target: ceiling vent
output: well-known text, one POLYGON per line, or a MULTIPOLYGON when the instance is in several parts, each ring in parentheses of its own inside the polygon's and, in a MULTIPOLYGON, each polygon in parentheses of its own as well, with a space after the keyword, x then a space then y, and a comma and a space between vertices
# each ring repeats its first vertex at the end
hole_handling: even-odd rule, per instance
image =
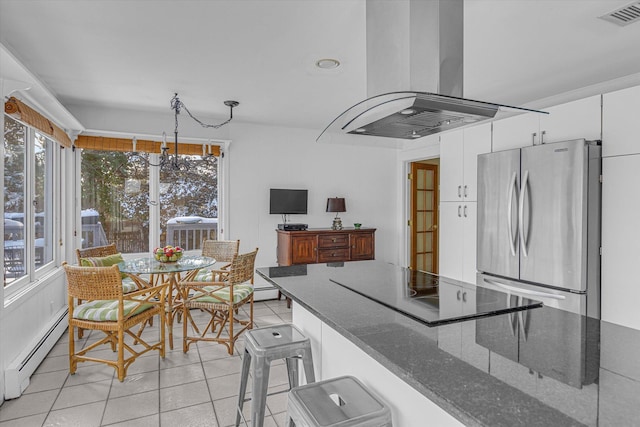
POLYGON ((640 2, 635 2, 601 16, 599 18, 616 24, 620 26, 625 26, 635 22, 640 21, 640 2))

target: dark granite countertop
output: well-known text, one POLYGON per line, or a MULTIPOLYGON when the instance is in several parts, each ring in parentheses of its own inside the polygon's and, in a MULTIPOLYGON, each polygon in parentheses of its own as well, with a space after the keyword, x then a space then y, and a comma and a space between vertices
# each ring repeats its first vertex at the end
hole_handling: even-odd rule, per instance
MULTIPOLYGON (((631 426, 640 424, 640 331, 546 307, 430 327, 424 323, 334 282, 338 277, 361 277, 374 287, 385 286, 385 280, 373 280, 366 272, 398 267, 378 261, 358 261, 346 263, 257 268, 258 273, 303 307, 340 333, 404 381, 466 425, 475 426, 554 425, 631 426)), ((440 306, 447 310, 464 310, 483 303, 484 293, 474 291, 474 286, 457 282, 467 290, 467 301, 451 298, 440 306)))

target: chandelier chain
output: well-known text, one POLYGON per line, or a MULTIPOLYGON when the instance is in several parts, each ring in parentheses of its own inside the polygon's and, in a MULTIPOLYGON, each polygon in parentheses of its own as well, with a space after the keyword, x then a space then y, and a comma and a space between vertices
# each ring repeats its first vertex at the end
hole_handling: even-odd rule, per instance
POLYGON ((203 122, 193 115, 183 102, 178 98, 177 92, 174 97, 171 101, 171 109, 174 109, 176 113, 175 118, 175 126, 177 131, 178 124, 178 120, 177 115, 179 114, 181 109, 184 109, 190 117, 204 128, 210 128, 217 129, 227 124, 232 121, 233 115, 233 105, 229 105, 231 110, 230 118, 224 122, 219 124, 209 124, 203 122))

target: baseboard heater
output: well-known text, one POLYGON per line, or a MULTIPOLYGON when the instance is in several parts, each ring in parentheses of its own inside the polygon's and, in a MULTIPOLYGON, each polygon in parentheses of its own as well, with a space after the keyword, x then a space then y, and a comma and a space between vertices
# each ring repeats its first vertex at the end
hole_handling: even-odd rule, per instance
POLYGON ((43 333, 34 340, 34 344, 29 346, 10 364, 5 372, 5 399, 9 399, 18 398, 30 383, 30 377, 55 345, 68 326, 67 316, 69 308, 65 307, 59 311, 45 327, 43 333))

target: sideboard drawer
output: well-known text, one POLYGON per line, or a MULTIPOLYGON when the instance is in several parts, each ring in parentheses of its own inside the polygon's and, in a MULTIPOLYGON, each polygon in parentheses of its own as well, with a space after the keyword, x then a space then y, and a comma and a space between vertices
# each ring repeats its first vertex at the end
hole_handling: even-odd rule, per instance
POLYGON ((319 250, 318 255, 318 262, 322 263, 325 262, 329 262, 338 260, 341 261, 349 259, 349 248, 338 248, 334 249, 325 249, 319 250))
POLYGON ((330 248, 349 247, 349 235, 345 233, 346 234, 319 235, 318 240, 318 248, 330 248))

